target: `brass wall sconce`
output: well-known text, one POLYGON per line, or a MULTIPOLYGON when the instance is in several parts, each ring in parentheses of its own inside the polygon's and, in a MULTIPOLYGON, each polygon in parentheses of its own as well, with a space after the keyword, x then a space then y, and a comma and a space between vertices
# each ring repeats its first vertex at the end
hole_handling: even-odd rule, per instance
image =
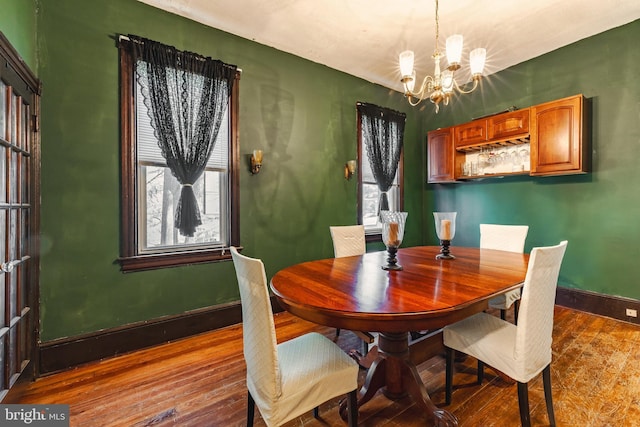
POLYGON ((355 174, 356 170, 356 161, 354 160, 350 160, 348 161, 347 161, 344 167, 344 171, 345 179, 350 180, 353 175, 355 174))
POLYGON ((263 154, 262 150, 253 150, 253 152, 250 159, 251 161, 251 174, 255 174, 259 173, 260 170, 262 165, 263 154))

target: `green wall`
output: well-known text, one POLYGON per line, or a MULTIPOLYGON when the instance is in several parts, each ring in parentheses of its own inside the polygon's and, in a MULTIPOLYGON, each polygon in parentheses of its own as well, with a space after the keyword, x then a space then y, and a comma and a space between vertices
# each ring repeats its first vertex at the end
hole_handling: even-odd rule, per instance
POLYGON ((31 70, 35 73, 37 66, 36 31, 36 0, 0 0, 0 30, 11 43, 31 70))
POLYGON ((426 130, 462 123, 485 114, 501 111, 511 106, 525 107, 581 93, 592 101, 592 151, 593 173, 579 176, 551 177, 516 177, 449 185, 426 185, 425 208, 425 242, 435 242, 431 210, 454 210, 458 212, 457 230, 453 245, 477 246, 479 242, 479 223, 530 224, 530 229, 525 249, 528 253, 532 247, 555 244, 564 239, 569 241, 561 272, 560 285, 589 291, 639 299, 640 289, 635 279, 640 276, 640 192, 640 80, 640 20, 626 25, 584 40, 500 72, 484 80, 481 92, 459 98, 451 108, 446 108, 437 116, 431 112, 425 119, 426 130))
POLYGON ((343 164, 356 156, 356 101, 365 101, 408 112, 405 173, 408 195, 405 208, 409 211, 407 244, 420 244, 422 237, 423 145, 416 112, 407 105, 400 94, 343 73, 164 12, 133 0, 41 0, 38 15, 38 43, 41 48, 39 75, 43 83, 42 114, 42 192, 41 337, 43 342, 239 300, 233 263, 227 262, 124 274, 119 271, 120 218, 119 107, 118 52, 113 35, 132 33, 235 64, 243 70, 240 86, 240 151, 243 158, 255 148, 264 149, 264 165, 259 175, 251 176, 248 166, 241 169, 240 188, 241 243, 247 255, 264 259, 268 277, 289 264, 333 255, 328 225, 356 223, 356 181, 343 178, 343 164))
POLYGON ((406 112, 408 117, 405 135, 405 208, 409 213, 405 245, 436 244, 431 211, 455 209, 459 212, 458 232, 453 245, 478 245, 480 222, 524 223, 531 225, 527 248, 570 240, 561 275, 561 285, 640 299, 640 291, 631 278, 637 276, 640 201, 637 195, 640 124, 640 87, 637 82, 639 58, 639 21, 571 45, 486 78, 480 91, 459 99, 435 116, 430 105, 423 109, 409 107, 398 93, 305 60, 152 8, 135 0, 2 0, 3 12, 0 16, 0 27, 43 82, 42 115, 42 185, 41 340, 48 341, 239 300, 232 263, 228 262, 124 274, 119 271, 119 106, 118 55, 114 35, 132 33, 223 60, 243 68, 240 99, 240 151, 244 157, 256 147, 266 151, 261 173, 253 177, 245 167, 241 171, 241 241, 248 255, 263 258, 269 277, 285 265, 332 255, 328 225, 356 222, 356 182, 343 180, 342 165, 356 155, 356 101, 367 101, 406 112), (519 177, 452 185, 425 184, 425 132, 515 105, 523 107, 583 92, 593 103, 593 174, 579 176, 543 178, 519 177))

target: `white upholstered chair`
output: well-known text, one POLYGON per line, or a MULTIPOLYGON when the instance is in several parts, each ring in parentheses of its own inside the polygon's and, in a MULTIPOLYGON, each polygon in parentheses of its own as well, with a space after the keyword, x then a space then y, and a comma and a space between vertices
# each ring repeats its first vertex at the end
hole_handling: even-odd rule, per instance
POLYGON ((312 409, 317 418, 319 405, 337 396, 348 394, 348 413, 350 426, 357 426, 357 387, 359 367, 356 362, 329 339, 318 333, 309 333, 277 345, 274 322, 264 266, 261 260, 250 258, 238 253, 233 246, 231 251, 238 281, 241 299, 243 323, 243 350, 247 368, 248 407, 247 412, 247 426, 253 425, 254 407, 257 406, 267 426, 279 426, 312 409))
MULTIPOLYGON (((332 239, 334 251, 334 257, 337 258, 352 256, 362 255, 366 253, 366 247, 365 230, 364 225, 349 225, 345 226, 329 226, 332 239)), ((363 352, 365 355, 368 351, 369 345, 375 341, 375 337, 370 332, 353 331, 363 342, 363 352)), ((336 339, 340 333, 340 329, 336 329, 336 339)))
POLYGON ((365 230, 364 225, 350 225, 346 226, 330 226, 330 232, 332 239, 334 251, 334 255, 336 258, 359 255, 365 254, 366 250, 365 230))
POLYGON ((528 382, 542 372, 545 398, 550 425, 555 426, 552 400, 550 367, 552 356, 552 335, 554 310, 557 282, 562 261, 568 241, 563 241, 555 246, 534 248, 531 253, 521 298, 519 321, 516 325, 482 312, 443 328, 443 340, 446 350, 446 404, 451 402, 454 356, 454 349, 479 359, 478 382, 482 382, 484 364, 491 366, 517 381, 520 417, 522 426, 530 426, 530 419, 528 397, 528 382))
MULTIPOLYGON (((480 224, 480 248, 500 250, 512 252, 523 253, 526 239, 529 227, 525 225, 509 225, 487 224, 480 224)), ((521 289, 516 289, 493 298, 489 302, 489 307, 500 310, 502 320, 506 319, 506 311, 514 304, 514 317, 517 323, 518 309, 518 303, 521 293, 521 289)))

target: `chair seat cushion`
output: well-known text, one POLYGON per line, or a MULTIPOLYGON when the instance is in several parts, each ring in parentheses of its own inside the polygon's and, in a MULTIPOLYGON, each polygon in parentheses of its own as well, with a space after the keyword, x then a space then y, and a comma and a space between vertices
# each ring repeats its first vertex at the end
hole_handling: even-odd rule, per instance
POLYGON ((532 371, 529 367, 525 368, 517 364, 514 352, 516 343, 516 325, 502 320, 495 316, 482 312, 450 325, 446 326, 443 330, 443 340, 445 346, 464 353, 476 358, 490 366, 501 371, 515 380, 525 383, 542 371, 545 365, 532 371), (495 348, 512 349, 511 351, 496 351, 495 348))
POLYGON ((490 299, 488 304, 491 308, 503 310, 507 310, 511 307, 513 303, 521 298, 521 292, 520 288, 515 290, 510 291, 503 294, 490 299))
POLYGON ((355 361, 330 340, 321 334, 313 332, 282 343, 277 346, 281 378, 281 394, 277 399, 277 403, 268 405, 269 408, 264 410, 260 402, 256 402, 267 425, 280 425, 315 408, 319 402, 325 402, 337 396, 344 395, 357 389, 357 383, 359 367, 355 361))

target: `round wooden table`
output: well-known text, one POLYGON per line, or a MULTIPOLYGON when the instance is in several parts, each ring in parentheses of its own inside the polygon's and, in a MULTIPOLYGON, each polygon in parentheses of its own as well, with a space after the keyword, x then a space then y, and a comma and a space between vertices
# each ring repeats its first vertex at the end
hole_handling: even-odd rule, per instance
POLYGON ((307 262, 288 267, 275 274, 271 280, 271 288, 282 307, 296 316, 315 323, 343 329, 379 332, 377 358, 370 367, 365 382, 359 392, 358 406, 364 405, 381 387, 388 398, 397 399, 410 394, 437 426, 457 426, 457 418, 447 411, 437 408, 431 401, 414 364, 410 361, 408 331, 437 329, 486 309, 489 298, 520 287, 525 278, 529 255, 487 249, 452 247, 450 253, 457 258, 449 260, 436 260, 440 246, 400 248, 397 253, 398 262, 404 269, 397 271, 388 271, 381 268, 386 262, 386 251, 368 253, 360 256, 327 259, 307 262))

